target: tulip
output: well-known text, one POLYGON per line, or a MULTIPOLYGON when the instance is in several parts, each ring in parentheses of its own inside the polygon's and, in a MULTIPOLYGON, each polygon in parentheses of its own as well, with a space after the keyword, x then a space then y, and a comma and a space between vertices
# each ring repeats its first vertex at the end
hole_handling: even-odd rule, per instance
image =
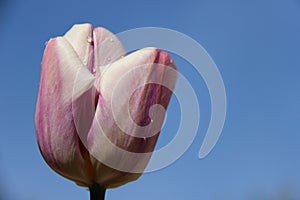
POLYGON ((43 57, 39 90, 35 117, 36 135, 40 151, 45 161, 55 172, 68 179, 73 181, 80 186, 89 187, 91 199, 104 199, 105 189, 114 188, 135 180, 140 177, 147 164, 154 149, 165 115, 158 109, 150 109, 157 104, 166 109, 170 100, 178 74, 169 72, 176 71, 176 67, 168 53, 154 48, 146 48, 127 55, 119 40, 110 32, 103 28, 92 28, 91 24, 73 25, 73 27, 62 37, 57 37, 48 41, 43 57), (154 120, 157 127, 149 126, 154 120), (118 151, 126 153, 119 155, 118 151), (138 155, 131 158, 130 155, 138 155))

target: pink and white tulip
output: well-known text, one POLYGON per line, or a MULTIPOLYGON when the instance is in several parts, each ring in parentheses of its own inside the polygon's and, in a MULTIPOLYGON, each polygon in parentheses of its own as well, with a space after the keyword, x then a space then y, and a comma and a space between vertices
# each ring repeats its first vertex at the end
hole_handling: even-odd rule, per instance
MULTIPOLYGON (((99 123, 106 137, 117 147, 129 152, 138 153, 153 152, 159 134, 150 135, 151 130, 147 128, 138 128, 132 125, 131 120, 141 127, 146 126, 151 122, 149 115, 150 107, 155 104, 160 104, 166 109, 170 100, 176 81, 176 76, 165 73, 169 68, 177 70, 168 53, 152 48, 142 49, 126 56, 121 43, 114 35, 104 28, 92 28, 91 24, 74 25, 63 37, 57 37, 48 41, 43 57, 39 91, 35 116, 36 134, 39 147, 43 157, 49 166, 56 172, 82 186, 90 187, 97 184, 105 188, 114 188, 136 179, 142 174, 113 168, 100 161, 96 156, 98 152, 107 159, 114 157, 115 152, 105 144, 98 135, 99 129, 99 123), (117 93, 112 94, 124 74, 130 74, 124 78, 121 86, 117 93), (125 97, 130 90, 140 85, 144 85, 135 90, 129 99, 125 97), (164 82, 169 88, 156 83, 164 82), (136 70, 138 66, 148 66, 136 70), (111 101, 116 101, 112 108, 111 101), (128 106, 130 115, 126 111, 128 106), (125 130, 119 126, 125 126, 125 130)), ((160 128, 165 117, 153 113, 152 118, 158 121, 160 128)), ((133 168, 139 164, 139 159, 131 162, 133 168)), ((124 157, 120 159, 128 159, 124 157)))

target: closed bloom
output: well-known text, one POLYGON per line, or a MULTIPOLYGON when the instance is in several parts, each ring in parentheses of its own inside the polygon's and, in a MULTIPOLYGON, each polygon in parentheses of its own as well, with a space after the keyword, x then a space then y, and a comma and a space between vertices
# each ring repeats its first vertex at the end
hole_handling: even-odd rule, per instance
POLYGON ((104 188, 113 188, 135 180, 141 175, 155 146, 164 118, 164 114, 160 108, 167 108, 177 78, 175 66, 168 53, 152 48, 144 48, 126 56, 121 43, 114 35, 104 28, 92 28, 91 24, 74 25, 63 37, 56 37, 48 42, 43 56, 39 90, 35 116, 36 134, 38 143, 42 156, 50 167, 57 173, 81 186, 92 187, 99 184, 104 188), (157 107, 156 104, 162 105, 157 107))

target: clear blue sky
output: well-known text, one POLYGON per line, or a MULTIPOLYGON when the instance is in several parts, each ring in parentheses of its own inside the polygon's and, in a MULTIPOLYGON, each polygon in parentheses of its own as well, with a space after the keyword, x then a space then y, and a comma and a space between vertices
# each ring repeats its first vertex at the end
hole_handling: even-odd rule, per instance
MULTIPOLYGON (((115 33, 138 27, 151 26, 170 28, 186 34, 193 38, 207 50, 216 63, 223 77, 227 93, 228 109, 225 127, 218 143, 209 156, 202 160, 198 159, 197 155, 207 127, 210 115, 209 95, 201 77, 197 75, 190 65, 183 60, 175 59, 179 70, 190 80, 200 100, 201 116, 200 128, 197 136, 191 147, 177 162, 162 170, 144 175, 137 181, 107 192, 107 200, 141 199, 145 200, 160 199, 199 199, 212 200, 229 199, 233 200, 265 198, 272 199, 285 194, 300 197, 300 48, 300 0, 255 0, 251 1, 235 0, 163 1, 159 0, 145 1, 136 0, 118 1, 63 1, 59 0, 45 1, 36 0, 21 1, 0 1, 0 59, 1 63, 0 84, 1 93, 0 108, 1 139, 0 144, 0 200, 43 200, 64 199, 81 200, 88 199, 88 192, 56 174, 46 165, 39 152, 35 136, 34 115, 40 75, 40 65, 46 41, 51 37, 64 34, 74 23, 90 22, 95 26, 103 26, 115 33)), ((167 124, 160 137, 158 147, 167 143, 172 137, 168 132, 176 127, 180 113, 173 98, 168 115, 167 124)))

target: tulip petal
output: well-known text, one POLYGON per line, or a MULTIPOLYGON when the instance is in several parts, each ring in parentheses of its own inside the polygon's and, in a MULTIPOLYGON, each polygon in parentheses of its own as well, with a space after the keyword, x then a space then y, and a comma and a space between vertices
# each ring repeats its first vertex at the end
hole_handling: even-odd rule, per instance
MULTIPOLYGON (((156 49, 150 48, 146 48, 138 51, 118 60, 112 64, 102 72, 99 98, 94 120, 88 136, 88 149, 91 154, 96 157, 92 161, 93 166, 97 169, 97 182, 108 187, 115 187, 137 179, 151 157, 147 156, 135 157, 136 153, 143 153, 152 152, 154 148, 159 134, 159 130, 154 135, 148 136, 152 131, 153 127, 149 126, 149 112, 152 105, 161 104, 165 109, 168 104, 174 88, 177 77, 177 73, 165 73, 170 69, 176 71, 169 55, 156 49), (124 154, 118 155, 116 148, 109 145, 109 142, 104 142, 102 137, 99 135, 101 131, 118 148, 134 154, 132 159, 124 154), (109 169, 104 164, 109 163, 112 159, 120 168, 127 166, 133 169, 117 170, 109 169), (128 127, 125 131, 119 125, 128 127), (146 137, 138 137, 143 133, 146 137), (98 155, 103 165, 97 159, 98 155), (136 173, 127 173, 132 171, 138 172, 136 173), (124 74, 129 74, 129 76, 124 76, 124 74), (115 123, 117 119, 120 123, 115 123), (163 86, 167 84, 168 88, 163 86)), ((164 113, 160 113, 161 116, 154 118, 157 122, 160 129, 164 118, 164 113)))
POLYGON ((95 62, 94 64, 97 72, 98 69, 100 74, 102 74, 101 73, 105 67, 107 65, 121 58, 121 57, 126 55, 126 53, 121 43, 116 36, 106 29, 101 27, 99 27, 94 29, 93 33, 94 45, 94 56, 95 62))
POLYGON ((89 24, 80 24, 78 25, 74 25, 64 36, 64 38, 68 40, 68 41, 74 49, 81 61, 85 66, 89 65, 90 58, 93 54, 92 49, 93 51, 92 42, 92 26, 89 24))
MULTIPOLYGON (((46 47, 42 63, 41 79, 36 110, 35 121, 37 138, 40 150, 44 158, 50 167, 63 176, 83 185, 88 185, 92 176, 90 168, 89 158, 89 154, 82 144, 77 133, 78 131, 75 123, 74 116, 78 115, 83 110, 80 105, 84 98, 87 103, 92 96, 94 77, 84 65, 68 41, 62 37, 58 37, 49 41, 46 47), (79 84, 74 89, 74 83, 79 80, 79 84)), ((94 105, 84 105, 89 108, 83 115, 88 117, 94 114, 90 112, 91 108, 95 109, 94 105)), ((81 127, 89 127, 90 123, 87 119, 81 127)))

